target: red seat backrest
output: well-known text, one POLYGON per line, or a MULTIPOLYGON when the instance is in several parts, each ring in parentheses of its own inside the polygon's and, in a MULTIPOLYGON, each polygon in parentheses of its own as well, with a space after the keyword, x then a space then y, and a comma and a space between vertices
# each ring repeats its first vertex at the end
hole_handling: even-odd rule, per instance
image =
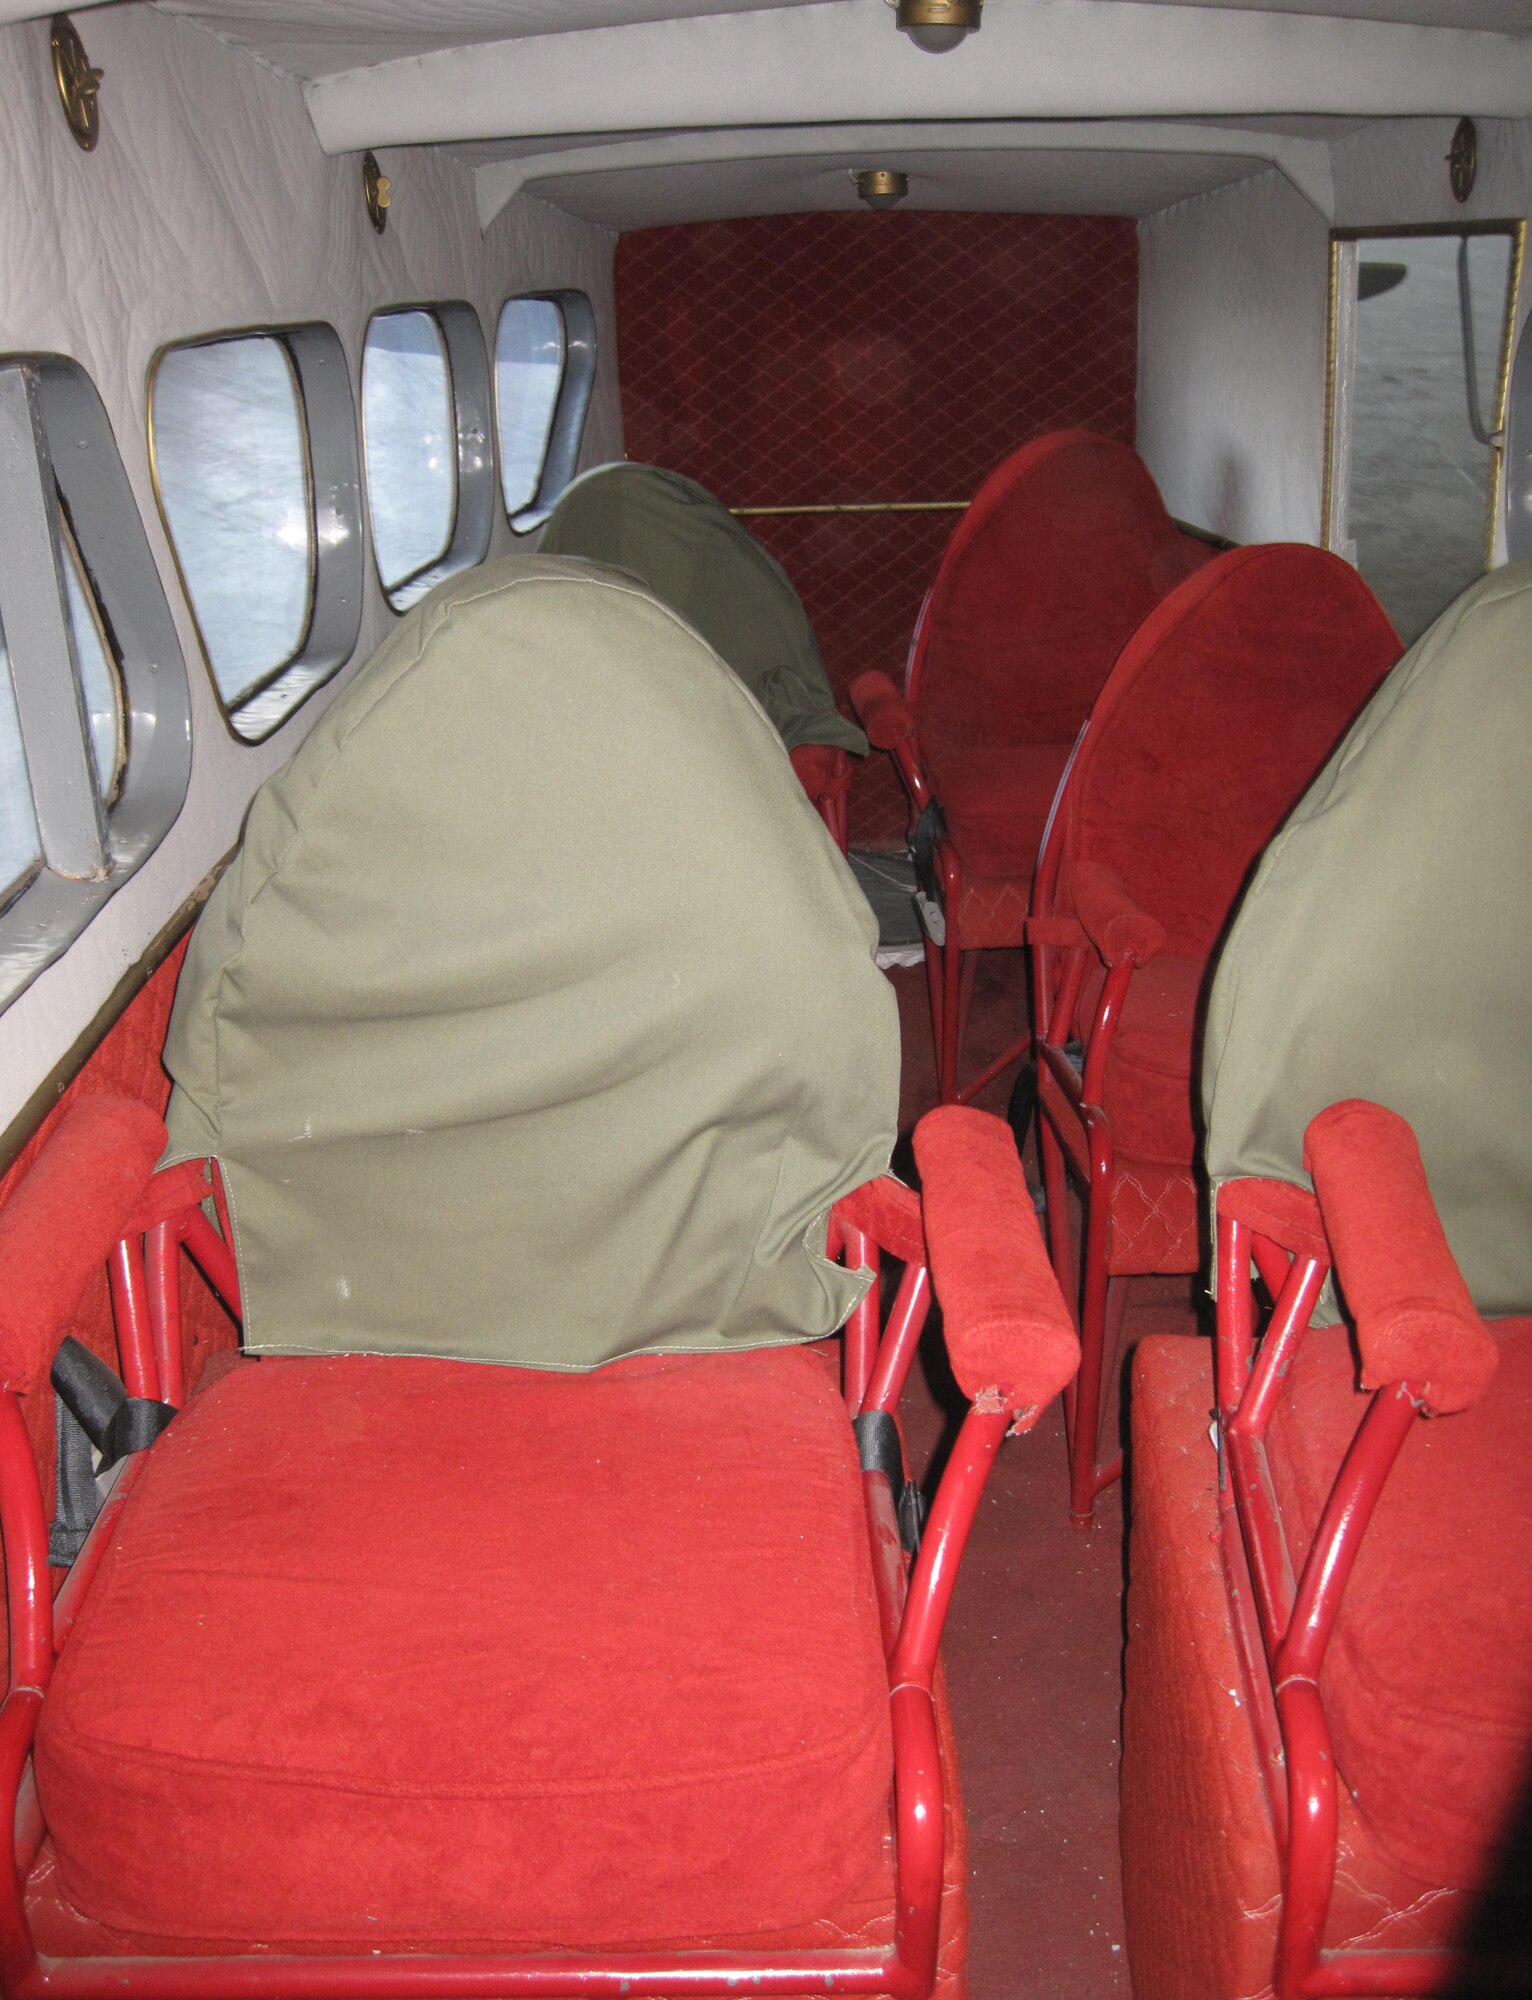
POLYGON ((1098 860, 1116 870, 1134 900, 1162 924, 1170 953, 1204 957, 1216 943, 1254 864, 1402 650, 1397 634, 1364 581, 1339 558, 1306 544, 1245 547, 1217 557, 1153 610, 1127 644, 1103 689, 1074 759, 1051 836, 1065 860, 1098 860))
POLYGON ((1074 430, 1049 434, 1014 451, 986 480, 953 534, 923 605, 908 665, 906 687, 925 747, 973 740, 989 745, 1072 742, 1125 641, 1159 599, 1208 560, 1211 551, 1176 528, 1145 465, 1131 449, 1109 439, 1074 430))

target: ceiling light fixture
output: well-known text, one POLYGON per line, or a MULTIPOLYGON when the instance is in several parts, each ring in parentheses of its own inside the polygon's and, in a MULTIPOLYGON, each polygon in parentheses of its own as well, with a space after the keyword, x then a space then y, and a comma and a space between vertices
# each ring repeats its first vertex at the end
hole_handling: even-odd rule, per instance
POLYGON ((904 172, 883 168, 869 168, 853 172, 852 176, 859 199, 871 209, 886 210, 894 208, 908 194, 908 177, 904 172))
POLYGON ((982 0, 890 0, 897 8, 896 19, 898 28, 918 47, 927 53, 942 53, 957 47, 970 32, 977 31, 981 25, 982 0))

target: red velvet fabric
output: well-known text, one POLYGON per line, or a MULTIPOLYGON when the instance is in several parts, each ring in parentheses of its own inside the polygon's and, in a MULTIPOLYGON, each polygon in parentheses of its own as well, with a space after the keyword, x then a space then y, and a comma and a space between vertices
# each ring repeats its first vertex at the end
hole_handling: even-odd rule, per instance
POLYGON ((834 1219, 872 1235, 881 1249, 904 1263, 926 1263, 921 1197, 891 1175, 884 1175, 858 1189, 835 1205, 834 1219))
MULTIPOLYGON (((1121 1832, 1127 1952, 1135 2000, 1270 2000, 1281 1870, 1249 1704, 1233 1639, 1218 1536, 1217 1458, 1207 1432, 1214 1397, 1211 1343, 1182 1336, 1155 1336, 1136 1349, 1132 1397, 1133 1459, 1123 1743, 1121 1832)), ((1411 1948, 1450 1941, 1474 1912, 1472 1897, 1403 1871, 1380 1848, 1343 1782, 1339 1789, 1339 1866, 1326 1934, 1327 1944, 1411 1948)))
MULTIPOLYGON (((625 440, 631 456, 683 470, 734 505, 965 500, 975 493, 1003 445, 1076 424, 1131 444, 1135 430, 1138 241, 1131 218, 914 213, 770 216, 624 233, 615 270, 625 440), (955 319, 987 329, 952 367, 955 319)), ((925 586, 935 572, 952 515, 924 512, 757 516, 749 524, 791 574, 813 624, 839 700, 858 672, 902 670, 925 586)), ((887 760, 870 757, 857 767, 850 804, 854 844, 898 846, 907 814, 887 760)))
POLYGON ((967 746, 1058 744, 1067 752, 1127 638, 1160 598, 1205 561, 1208 551, 1177 531, 1145 466, 1126 444, 1082 430, 1064 430, 1023 445, 990 474, 952 535, 925 604, 910 660, 906 686, 928 754, 935 756, 967 746))
POLYGON ((1391 624, 1357 573, 1338 558, 1307 545, 1267 545, 1218 555, 1147 615, 1112 669, 1076 758, 1065 803, 1063 859, 1102 861, 1116 870, 1132 899, 1164 926, 1169 953, 1205 960, 1221 934, 1252 866, 1402 649, 1391 624))
MULTIPOLYGON (((1377 1844, 1398 1867, 1430 1883, 1473 1889, 1499 1877, 1500 1844, 1524 1795, 1532 1735, 1532 1338, 1532 1319, 1495 1324, 1500 1370, 1480 1401, 1457 1416, 1418 1420, 1404 1441, 1358 1554, 1341 1606, 1320 1683, 1333 1735, 1337 1764, 1377 1844)), ((1370 1398, 1356 1390, 1353 1351, 1343 1327, 1310 1332, 1291 1368, 1268 1435, 1268 1461, 1297 1562, 1306 1552, 1326 1497, 1370 1398)))
MULTIPOLYGON (((1111 1121, 1115 1146, 1119 1156, 1191 1173, 1198 1149, 1193 1113, 1195 1049, 1200 1025, 1204 963, 1188 956, 1162 955, 1137 968, 1132 978, 1108 1057, 1102 1094, 1111 1121)), ((1082 1041, 1088 1037, 1105 979, 1104 970, 1095 967, 1083 984, 1076 1025, 1082 1041)))
MULTIPOLYGON (((929 767, 930 779, 943 810, 949 833, 968 873, 1017 879, 1026 887, 1036 865, 1048 815, 1068 758, 1070 744, 1047 742, 996 747, 971 742, 958 749, 937 747, 929 767)), ((924 733, 921 739, 923 754, 927 747, 924 733)))
POLYGON ((840 1909, 878 1868, 891 1773, 888 1697, 856 1452, 832 1378, 817 1355, 796 1348, 694 1358, 643 1358, 575 1377, 438 1361, 357 1357, 249 1362, 194 1400, 152 1451, 58 1666, 37 1736, 37 1779, 67 1897, 89 1917, 125 1932, 249 1943, 374 1947, 478 1942, 623 1943, 800 1926, 840 1909))
POLYGON ((56 1351, 88 1285, 139 1208, 167 1136, 157 1113, 134 1099, 104 1095, 78 1099, 51 1132, 46 1145, 0 1211, 0 1386, 22 1395, 47 1378, 56 1351))
POLYGON ((1279 1244, 1281 1248, 1328 1263, 1333 1259, 1317 1201, 1308 1191, 1288 1182, 1250 1176, 1224 1185, 1218 1192, 1218 1210, 1279 1244))
POLYGON ((925 1224, 933 1280, 942 1305, 945 1346, 958 1384, 971 1400, 996 1391, 1017 1411, 1045 1406, 1072 1380, 1079 1367, 1079 1342, 1046 1253, 1010 1127, 990 1114, 950 1105, 929 1112, 915 1128, 913 1143, 922 1183, 925 1224))
MULTIPOLYGON (((1157 923, 1165 937, 1160 953, 1135 973, 1105 1068, 1101 1093, 1123 1170, 1178 1169, 1190 1179, 1198 1146, 1194 1109, 1200 1015, 1208 964, 1258 857, 1401 650, 1397 635, 1360 576, 1337 558, 1304 544, 1242 548, 1217 557, 1183 582, 1143 620, 1113 667, 1074 759, 1051 836, 1059 856, 1058 889, 1043 916, 1078 914, 1074 888, 1094 863, 1113 871, 1126 903, 1157 923)), ((1076 1027, 1087 1040, 1104 980, 1099 973, 1085 981, 1076 1027)), ((1184 1234, 1178 1260, 1160 1270, 1196 1269, 1197 1246, 1184 1234)))
POLYGON ((1168 1168, 1129 1158, 1119 1158, 1111 1187, 1107 1263, 1109 1275, 1123 1277, 1197 1272, 1206 1262, 1199 1191, 1192 1174, 1184 1168, 1168 1168))
POLYGON ((913 741, 915 737, 914 719, 903 696, 886 674, 872 670, 858 676, 852 681, 849 691, 852 708, 874 747, 887 751, 900 741, 913 741))
POLYGON ((1433 1413, 1459 1412, 1478 1399, 1493 1379, 1499 1357, 1449 1249, 1431 1194, 1413 1131, 1397 1113, 1360 1099, 1334 1104, 1311 1121, 1305 1137, 1304 1164, 1313 1178, 1335 1254, 1337 1278, 1354 1320, 1365 1386, 1375 1389, 1388 1382, 1409 1381, 1433 1413))
POLYGON ((1164 929, 1130 898, 1116 872, 1103 863, 1079 859, 1070 869, 1069 893, 1080 922, 1106 967, 1130 963, 1140 966, 1157 955, 1165 943, 1164 929))

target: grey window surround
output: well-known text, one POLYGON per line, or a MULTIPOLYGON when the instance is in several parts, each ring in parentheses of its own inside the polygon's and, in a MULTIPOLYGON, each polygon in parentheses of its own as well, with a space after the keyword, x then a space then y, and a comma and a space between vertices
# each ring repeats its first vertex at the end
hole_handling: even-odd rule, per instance
MULTIPOLYGON (((218 707, 233 737, 244 743, 259 743, 272 734, 352 657, 360 629, 364 564, 358 420, 345 351, 336 330, 326 322, 223 329, 166 347, 151 366, 149 400, 152 455, 154 382, 165 353, 255 337, 278 340, 287 351, 297 381, 307 459, 315 567, 309 622, 296 652, 230 706, 217 684, 200 624, 198 630, 218 707)), ((160 510, 173 551, 177 540, 156 481, 160 510)), ((195 607, 177 551, 182 584, 195 621, 195 607)))
POLYGON ((20 355, 0 359, 0 507, 7 529, 0 541, 0 596, 27 769, 42 847, 41 865, 0 914, 0 1006, 6 1005, 63 952, 162 840, 184 803, 191 767, 190 708, 185 666, 157 568, 100 397, 80 364, 60 355, 20 355), (61 510, 65 512, 121 678, 127 753, 115 799, 104 805, 95 780, 87 709, 68 602, 61 510))
POLYGON ((529 534, 543 525, 563 491, 575 476, 597 366, 597 330, 594 309, 586 293, 572 288, 518 293, 500 309, 523 299, 547 300, 559 308, 563 323, 565 344, 564 363, 547 444, 535 494, 529 504, 507 517, 514 533, 529 534))
POLYGON ((446 351, 456 444, 456 504, 451 533, 445 550, 429 568, 390 587, 379 583, 391 609, 401 613, 407 607, 394 604, 394 594, 409 584, 412 602, 453 574, 482 562, 488 554, 495 506, 494 429, 491 374, 484 334, 476 310, 464 301, 392 304, 377 311, 369 319, 368 332, 377 320, 401 313, 421 312, 435 320, 446 351))

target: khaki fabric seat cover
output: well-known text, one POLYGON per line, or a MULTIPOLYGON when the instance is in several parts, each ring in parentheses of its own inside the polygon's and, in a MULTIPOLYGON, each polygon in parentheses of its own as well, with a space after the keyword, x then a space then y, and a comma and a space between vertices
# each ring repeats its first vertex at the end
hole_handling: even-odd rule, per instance
POLYGON ((1362 1096, 1394 1109, 1414 1126, 1443 1226, 1480 1312, 1493 1316, 1532 1310, 1532 561, 1498 569, 1466 592, 1392 670, 1268 850, 1236 916, 1210 992, 1202 1083, 1210 1183, 1253 1174, 1306 1184, 1301 1147, 1308 1120, 1336 1100, 1362 1096))
POLYGON ((630 580, 537 555, 508 558, 447 583, 410 613, 252 804, 243 844, 198 921, 168 1033, 170 1159, 216 1155, 227 1183, 251 1350, 426 1353, 576 1370, 642 1350, 760 1346, 821 1336, 841 1323, 867 1281, 823 1258, 828 1206, 886 1168, 895 1131, 900 1054, 894 993, 874 964, 875 922, 754 698, 695 634, 630 580))
POLYGON ((764 707, 789 750, 809 743, 837 746, 865 756, 868 741, 857 726, 839 714, 812 628, 791 580, 772 556, 705 487, 683 476, 658 467, 618 462, 592 469, 566 489, 545 526, 539 545, 543 553, 585 558, 630 572, 697 630, 744 681, 764 707))

